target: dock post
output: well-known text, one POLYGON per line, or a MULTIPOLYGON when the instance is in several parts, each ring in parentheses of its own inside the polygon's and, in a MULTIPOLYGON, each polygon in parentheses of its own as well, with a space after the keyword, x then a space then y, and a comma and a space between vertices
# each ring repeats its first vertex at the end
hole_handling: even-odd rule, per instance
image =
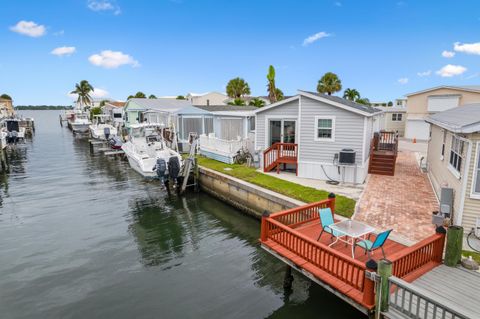
POLYGON ((374 305, 375 303, 375 284, 374 277, 371 275, 374 275, 377 270, 377 264, 373 259, 369 259, 366 263, 366 270, 364 280, 364 287, 363 302, 366 304, 370 305, 374 305))
POLYGON ((329 193, 328 198, 330 201, 330 208, 332 212, 333 216, 335 213, 335 207, 336 195, 332 192, 333 193, 329 193))
POLYGON ((447 231, 447 240, 445 256, 445 265, 451 267, 455 267, 461 260, 462 249, 463 241, 463 233, 464 235, 463 227, 459 226, 450 226, 447 231))
POLYGON ((284 279, 283 287, 286 293, 287 292, 291 292, 292 290, 292 286, 294 279, 293 275, 292 274, 292 270, 291 266, 287 265, 286 268, 284 279))
POLYGON ((376 300, 375 307, 377 314, 388 311, 389 303, 389 298, 390 290, 389 279, 392 275, 392 262, 386 259, 380 259, 378 266, 378 274, 380 277, 380 281, 377 287, 376 300))

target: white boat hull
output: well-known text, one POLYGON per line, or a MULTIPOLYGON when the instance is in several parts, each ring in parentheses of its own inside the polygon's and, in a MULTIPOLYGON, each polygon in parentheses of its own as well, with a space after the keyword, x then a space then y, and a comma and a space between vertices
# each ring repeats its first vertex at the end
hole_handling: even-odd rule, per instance
POLYGON ((87 124, 71 122, 70 124, 71 128, 74 133, 87 133, 89 130, 89 124, 87 124))
POLYGON ((118 133, 116 128, 110 125, 102 126, 96 126, 90 125, 89 129, 91 134, 92 138, 97 139, 105 140, 106 139, 104 131, 104 128, 108 127, 110 131, 110 137, 118 135, 116 134, 118 133))

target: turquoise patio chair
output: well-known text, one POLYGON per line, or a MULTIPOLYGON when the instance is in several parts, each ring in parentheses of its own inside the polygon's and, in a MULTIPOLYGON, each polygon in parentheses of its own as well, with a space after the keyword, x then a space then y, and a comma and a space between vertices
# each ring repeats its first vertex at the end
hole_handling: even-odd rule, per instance
POLYGON ((321 208, 319 211, 320 221, 322 228, 322 229, 319 236, 318 235, 317 241, 319 240, 324 232, 330 233, 332 241, 334 237, 342 236, 336 231, 331 229, 330 226, 335 223, 334 222, 333 215, 330 207, 326 207, 328 208, 321 208))
POLYGON ((385 253, 383 247, 392 229, 385 231, 378 234, 373 242, 367 239, 359 241, 360 242, 355 243, 355 246, 358 246, 364 249, 366 255, 368 252, 368 257, 370 258, 372 252, 377 249, 380 248, 382 252, 384 259, 385 257, 385 253))

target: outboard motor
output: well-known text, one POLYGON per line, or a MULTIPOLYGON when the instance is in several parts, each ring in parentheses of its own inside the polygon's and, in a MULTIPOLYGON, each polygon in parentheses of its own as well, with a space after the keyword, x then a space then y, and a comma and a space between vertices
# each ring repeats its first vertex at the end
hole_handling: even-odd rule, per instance
POLYGON ((18 139, 18 135, 17 131, 13 130, 14 131, 9 131, 7 135, 7 143, 10 144, 16 144, 18 139))
POLYGON ((104 127, 103 129, 103 133, 105 136, 105 138, 107 141, 110 136, 110 128, 108 127, 104 127))
POLYGON ((164 159, 159 158, 156 161, 155 169, 158 177, 161 181, 163 181, 167 174, 167 164, 164 159))
POLYGON ((121 140, 118 136, 112 136, 109 140, 108 138, 108 143, 109 143, 112 149, 121 149, 122 144, 123 144, 121 140))
POLYGON ((179 159, 175 156, 173 156, 169 158, 168 165, 169 176, 172 180, 176 181, 178 177, 180 170, 180 164, 179 159))

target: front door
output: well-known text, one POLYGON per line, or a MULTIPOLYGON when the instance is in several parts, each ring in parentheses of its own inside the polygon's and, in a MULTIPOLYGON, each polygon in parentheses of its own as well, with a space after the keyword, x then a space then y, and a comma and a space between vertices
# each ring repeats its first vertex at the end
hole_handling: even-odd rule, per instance
POLYGON ((296 121, 288 119, 284 120, 269 120, 269 147, 275 143, 281 142, 286 143, 296 143, 296 121))

